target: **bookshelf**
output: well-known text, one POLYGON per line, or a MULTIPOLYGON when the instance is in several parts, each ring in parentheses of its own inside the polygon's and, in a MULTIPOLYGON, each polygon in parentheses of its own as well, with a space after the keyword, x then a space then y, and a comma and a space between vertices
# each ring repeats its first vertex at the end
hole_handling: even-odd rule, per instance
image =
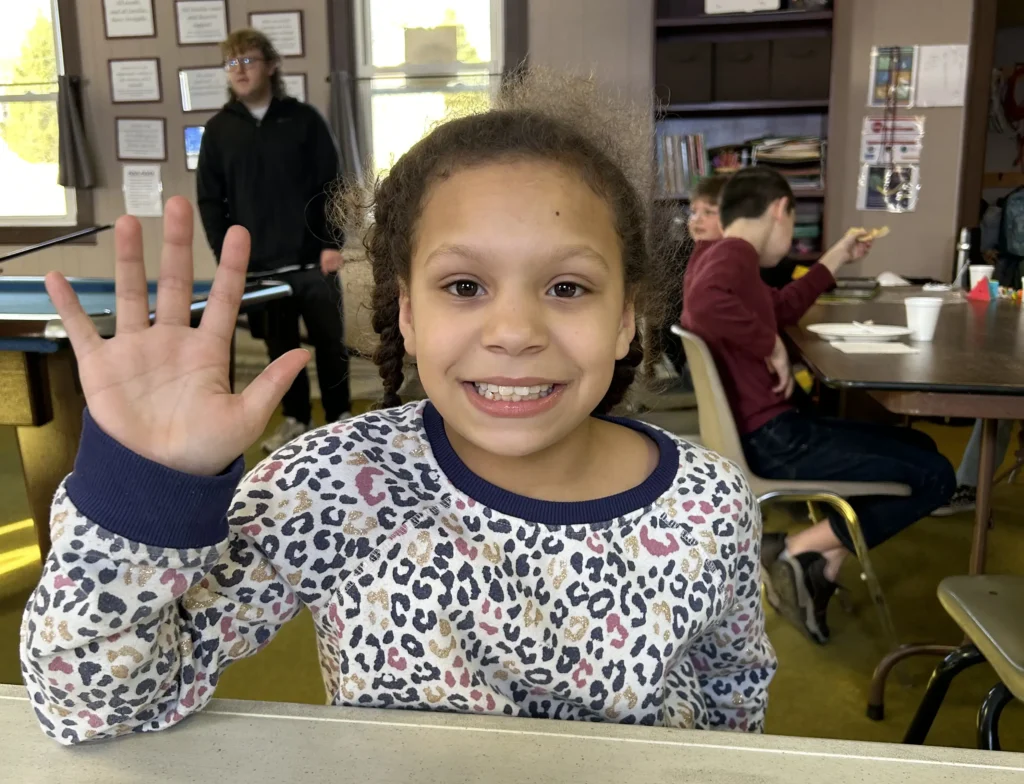
MULTIPOLYGON (((826 5, 783 0, 778 11, 709 15, 704 13, 704 0, 654 0, 655 91, 659 101, 657 120, 659 135, 702 136, 707 150, 740 145, 746 141, 775 137, 807 137, 827 140, 833 11, 836 0, 826 5)), ((796 244, 790 258, 767 277, 788 280, 796 263, 813 263, 821 254, 825 203, 825 152, 822 148, 820 187, 794 189, 798 210, 798 222, 807 234, 812 216, 817 215, 818 237, 815 246, 805 236, 796 244)), ((668 193, 662 198, 684 203, 688 200, 684 193, 668 193)))

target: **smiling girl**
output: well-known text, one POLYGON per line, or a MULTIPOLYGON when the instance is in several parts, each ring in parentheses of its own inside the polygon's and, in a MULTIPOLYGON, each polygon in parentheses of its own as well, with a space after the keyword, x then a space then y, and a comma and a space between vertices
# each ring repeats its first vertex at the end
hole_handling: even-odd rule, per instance
POLYGON ((247 235, 235 227, 228 233, 208 309, 198 330, 188 327, 188 293, 192 275, 190 211, 181 199, 168 201, 156 323, 150 327, 138 290, 145 285, 139 224, 127 217, 117 223, 118 336, 105 342, 96 336, 64 279, 52 274, 47 283, 74 343, 88 405, 79 460, 54 500, 53 548, 25 616, 21 650, 25 678, 43 730, 62 743, 167 727, 207 704, 226 665, 257 652, 305 605, 313 615, 325 688, 334 705, 438 710, 687 727, 761 730, 775 657, 764 631, 759 584, 760 515, 742 474, 723 458, 653 427, 609 416, 637 374, 659 358, 647 335, 657 334, 666 287, 660 228, 650 216, 652 191, 639 115, 612 112, 589 82, 530 76, 508 87, 495 110, 442 124, 401 158, 376 188, 367 249, 374 276, 373 319, 388 407, 302 436, 244 475, 240 454, 258 438, 277 402, 308 357, 300 350, 281 357, 239 396, 228 390, 229 347, 246 268, 247 235), (402 405, 398 397, 406 357, 414 359, 428 400, 402 405))

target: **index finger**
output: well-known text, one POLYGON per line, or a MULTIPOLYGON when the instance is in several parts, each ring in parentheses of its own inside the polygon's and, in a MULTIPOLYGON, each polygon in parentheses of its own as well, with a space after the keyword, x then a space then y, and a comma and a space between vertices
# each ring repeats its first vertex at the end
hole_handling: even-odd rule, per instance
POLYGON ((250 250, 250 234, 241 226, 233 226, 228 230, 223 243, 221 257, 199 329, 213 333, 229 341, 233 336, 241 300, 246 284, 246 273, 250 250))
POLYGON ((58 272, 49 272, 44 281, 47 292, 56 308, 75 353, 80 360, 102 341, 91 318, 85 313, 76 294, 64 276, 58 272))

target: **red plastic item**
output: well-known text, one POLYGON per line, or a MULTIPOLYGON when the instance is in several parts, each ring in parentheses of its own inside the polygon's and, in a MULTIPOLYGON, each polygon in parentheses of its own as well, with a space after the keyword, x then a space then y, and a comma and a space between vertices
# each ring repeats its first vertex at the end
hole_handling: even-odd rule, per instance
POLYGON ((967 296, 967 300, 991 302, 991 295, 989 285, 989 279, 987 277, 980 279, 967 296))

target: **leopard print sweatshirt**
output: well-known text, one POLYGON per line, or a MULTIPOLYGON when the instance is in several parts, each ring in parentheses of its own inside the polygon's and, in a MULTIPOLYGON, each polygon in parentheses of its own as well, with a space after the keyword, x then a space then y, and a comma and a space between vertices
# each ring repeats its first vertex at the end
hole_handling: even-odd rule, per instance
POLYGON ((168 727, 207 704, 226 665, 257 652, 304 606, 313 614, 325 691, 334 705, 450 711, 695 728, 762 730, 769 682, 778 665, 764 630, 759 584, 760 513, 739 469, 709 451, 641 423, 617 420, 654 438, 661 458, 646 482, 622 494, 585 502, 544 502, 510 493, 475 476, 455 454, 436 408, 422 402, 364 415, 308 433, 272 455, 242 479, 242 459, 218 477, 192 477, 146 461, 103 434, 86 412, 80 455, 54 500, 51 523, 53 546, 24 616, 20 641, 23 674, 39 722, 46 733, 63 744, 168 727))

